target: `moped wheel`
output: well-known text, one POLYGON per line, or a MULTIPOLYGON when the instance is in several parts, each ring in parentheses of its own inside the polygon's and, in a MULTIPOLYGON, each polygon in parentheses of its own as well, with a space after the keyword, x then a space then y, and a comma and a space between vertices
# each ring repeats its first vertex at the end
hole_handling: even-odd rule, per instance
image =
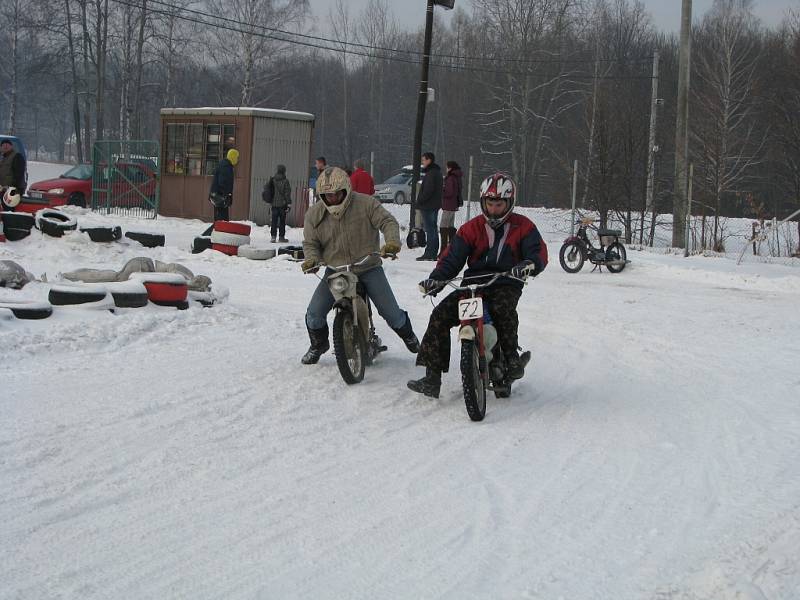
POLYGON ((486 408, 486 392, 480 370, 480 361, 478 348, 475 342, 471 340, 463 340, 461 344, 461 369, 462 381, 465 403, 468 414, 472 421, 480 421, 484 419, 486 408))
POLYGON ((583 247, 578 242, 569 242, 563 244, 560 250, 559 257, 559 261, 563 269, 569 273, 578 273, 582 268, 586 259, 585 253, 583 247))
POLYGON ((613 242, 606 250, 606 265, 605 265, 609 272, 614 273, 619 273, 625 268, 626 254, 625 247, 619 242, 613 242), (607 261, 624 261, 618 265, 611 264, 607 261))
POLYGON ((360 328, 354 326, 351 312, 342 309, 336 315, 333 325, 333 338, 334 350, 338 367, 342 377, 347 384, 356 384, 363 380, 367 359, 367 343, 360 328))

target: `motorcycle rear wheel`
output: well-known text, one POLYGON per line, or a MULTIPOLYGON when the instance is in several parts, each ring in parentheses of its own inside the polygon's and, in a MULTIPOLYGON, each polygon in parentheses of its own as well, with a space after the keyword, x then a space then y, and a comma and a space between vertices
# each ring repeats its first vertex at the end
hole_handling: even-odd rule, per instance
POLYGON ((567 272, 573 274, 579 272, 582 268, 586 259, 585 253, 582 245, 576 242, 567 242, 562 245, 559 254, 559 261, 563 269, 567 272))
POLYGON ((480 360, 478 348, 474 340, 462 340, 461 345, 461 361, 460 365, 462 378, 462 384, 466 408, 471 421, 480 421, 484 419, 486 410, 486 392, 480 369, 480 360))
POLYGON ((619 273, 625 268, 626 254, 625 247, 619 242, 613 242, 606 250, 606 261, 618 261, 616 260, 624 261, 619 265, 615 265, 607 263, 605 265, 609 272, 614 273, 619 273))
POLYGON ((335 317, 333 325, 333 343, 338 368, 343 379, 348 384, 356 384, 363 380, 367 359, 367 343, 360 328, 354 326, 352 315, 348 310, 340 310, 335 317))

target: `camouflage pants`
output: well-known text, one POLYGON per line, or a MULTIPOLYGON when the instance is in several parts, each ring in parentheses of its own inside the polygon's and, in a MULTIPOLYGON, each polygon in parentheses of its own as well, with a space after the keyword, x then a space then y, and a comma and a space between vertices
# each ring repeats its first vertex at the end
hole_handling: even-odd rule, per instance
MULTIPOLYGON (((454 291, 442 300, 433 310, 417 356, 416 364, 444 372, 448 372, 451 348, 450 329, 460 324, 458 316, 458 302, 464 292, 454 291)), ((506 355, 518 348, 518 328, 519 320, 516 308, 522 291, 514 286, 502 285, 483 290, 484 302, 488 302, 488 311, 498 334, 498 340, 506 355)))

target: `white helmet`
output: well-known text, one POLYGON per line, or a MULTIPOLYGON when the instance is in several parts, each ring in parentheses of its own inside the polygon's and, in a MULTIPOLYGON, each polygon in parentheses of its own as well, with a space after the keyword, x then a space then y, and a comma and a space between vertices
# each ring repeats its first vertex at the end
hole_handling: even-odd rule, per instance
POLYGON ((8 187, 5 191, 3 198, 3 203, 7 206, 13 208, 20 204, 21 200, 21 196, 16 187, 8 187))

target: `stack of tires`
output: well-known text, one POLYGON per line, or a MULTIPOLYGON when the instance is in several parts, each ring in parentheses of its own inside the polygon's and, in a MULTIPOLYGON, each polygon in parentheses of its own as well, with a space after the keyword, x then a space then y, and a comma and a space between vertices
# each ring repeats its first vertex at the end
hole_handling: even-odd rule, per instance
POLYGON ((240 246, 250 245, 250 235, 251 229, 250 225, 225 221, 215 221, 213 230, 211 236, 211 248, 230 256, 234 256, 238 255, 238 250, 240 246))
POLYGON ((21 212, 4 211, 0 213, 0 220, 2 220, 2 232, 5 238, 9 241, 16 241, 21 240, 29 236, 31 231, 35 224, 35 220, 32 214, 21 212))

